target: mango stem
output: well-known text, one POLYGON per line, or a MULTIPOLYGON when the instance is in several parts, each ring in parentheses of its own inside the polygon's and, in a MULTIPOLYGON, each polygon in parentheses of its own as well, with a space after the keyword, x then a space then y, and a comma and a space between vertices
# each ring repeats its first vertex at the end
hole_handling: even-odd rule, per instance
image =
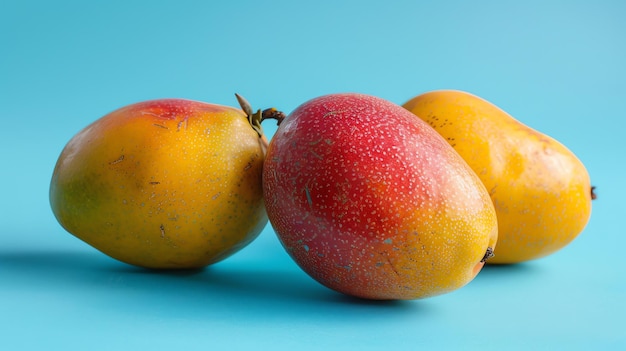
POLYGON ((484 256, 480 262, 485 262, 489 259, 495 256, 493 249, 494 248, 488 247, 484 256))
POLYGON ((239 104, 246 115, 250 124, 260 137, 263 138, 264 136, 263 130, 261 124, 264 120, 269 119, 273 119, 277 120, 278 125, 287 117, 283 112, 279 111, 275 108, 269 108, 262 111, 260 109, 253 113, 251 106, 248 101, 239 94, 235 93, 237 99, 239 104))

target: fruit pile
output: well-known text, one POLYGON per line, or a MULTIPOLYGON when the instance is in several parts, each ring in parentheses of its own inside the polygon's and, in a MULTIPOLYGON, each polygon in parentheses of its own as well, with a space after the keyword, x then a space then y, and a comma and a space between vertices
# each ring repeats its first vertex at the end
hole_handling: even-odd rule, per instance
POLYGON ((299 106, 288 117, 274 108, 254 112, 246 100, 237 95, 241 109, 181 99, 153 100, 126 106, 98 119, 74 136, 64 148, 54 169, 50 189, 51 208, 60 224, 69 232, 109 256, 132 265, 156 269, 183 269, 203 267, 227 258, 254 240, 269 221, 286 251, 305 272, 325 286, 345 294, 370 299, 416 299, 442 294, 460 288, 472 280, 485 264, 511 264, 544 257, 567 245, 583 230, 589 220, 594 193, 586 169, 571 151, 555 140, 520 123, 498 107, 474 95, 459 91, 434 91, 417 96, 401 106, 379 98, 361 94, 333 94, 315 98, 299 106), (273 118, 280 124, 269 144, 260 123, 273 118))

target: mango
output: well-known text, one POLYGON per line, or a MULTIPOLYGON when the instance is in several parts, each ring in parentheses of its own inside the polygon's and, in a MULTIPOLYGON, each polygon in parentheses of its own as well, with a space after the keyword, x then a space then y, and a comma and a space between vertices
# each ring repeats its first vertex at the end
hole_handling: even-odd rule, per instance
POLYGON ((463 159, 429 126, 398 105, 371 95, 348 93, 323 95, 301 104, 281 123, 269 146, 263 173, 264 196, 269 220, 286 252, 309 275, 324 286, 347 295, 376 300, 404 300, 425 298, 450 292, 465 286, 479 273, 497 245, 497 226, 495 210, 485 187, 463 159))
POLYGON ((453 90, 443 90, 424 93, 409 100, 403 106, 426 122, 448 141, 477 174, 487 189, 496 210, 498 225, 498 244, 489 263, 510 264, 536 259, 549 255, 565 247, 583 231, 591 217, 591 201, 594 196, 589 174, 581 161, 568 149, 556 140, 523 124, 495 105, 477 96, 466 92, 453 90))
POLYGON ((180 269, 199 268, 220 261, 240 250, 257 237, 267 223, 262 193, 262 171, 267 143, 257 118, 237 108, 183 99, 161 99, 132 104, 116 110, 95 121, 76 134, 61 152, 52 176, 49 195, 52 210, 58 221, 67 231, 109 256, 132 265, 157 269, 180 269))

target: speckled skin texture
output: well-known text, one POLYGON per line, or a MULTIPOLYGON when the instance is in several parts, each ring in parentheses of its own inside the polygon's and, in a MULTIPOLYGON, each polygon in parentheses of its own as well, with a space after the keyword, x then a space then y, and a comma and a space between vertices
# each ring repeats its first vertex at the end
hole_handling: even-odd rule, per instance
POLYGON ((410 100, 404 106, 429 124, 446 139, 477 173, 487 188, 494 203, 499 222, 499 238, 495 256, 488 263, 516 263, 546 256, 564 247, 583 231, 591 215, 591 190, 589 174, 580 160, 569 150, 557 141, 524 125, 490 102, 464 91, 430 91, 410 100))
POLYGON ((50 190, 50 199, 53 212, 62 226, 77 237, 114 258, 135 265, 152 268, 197 268, 216 262, 236 252, 254 239, 267 223, 262 197, 263 142, 249 124, 246 115, 239 109, 186 100, 167 99, 143 102, 119 109, 94 122, 71 139, 62 152, 54 170, 50 190))
POLYGON ((349 295, 371 299, 415 299, 441 294, 459 288, 473 279, 483 265, 481 261, 488 247, 495 245, 497 234, 495 211, 484 186, 458 154, 432 129, 403 108, 382 99, 360 94, 335 94, 316 98, 298 107, 280 126, 270 144, 263 174, 264 194, 269 218, 283 245, 291 256, 309 275, 326 286, 349 295))

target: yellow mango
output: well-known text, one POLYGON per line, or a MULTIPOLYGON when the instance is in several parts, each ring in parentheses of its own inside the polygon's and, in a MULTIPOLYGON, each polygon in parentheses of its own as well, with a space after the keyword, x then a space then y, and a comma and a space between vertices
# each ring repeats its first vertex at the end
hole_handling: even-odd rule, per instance
POLYGON ((267 217, 263 203, 261 179, 267 141, 260 130, 241 109, 182 99, 161 99, 129 105, 112 112, 90 124, 71 139, 62 151, 54 170, 50 187, 51 207, 58 221, 66 230, 107 255, 127 263, 148 268, 165 269, 199 268, 219 261, 237 252, 256 238, 267 223, 267 217))
POLYGON ((443 90, 424 93, 406 102, 403 106, 433 127, 455 149, 477 174, 489 192, 496 211, 498 223, 498 244, 489 263, 516 263, 539 258, 551 254, 567 245, 583 231, 591 216, 591 201, 594 196, 588 172, 582 162, 568 149, 556 140, 525 125, 488 101, 466 92, 451 90, 443 90))

